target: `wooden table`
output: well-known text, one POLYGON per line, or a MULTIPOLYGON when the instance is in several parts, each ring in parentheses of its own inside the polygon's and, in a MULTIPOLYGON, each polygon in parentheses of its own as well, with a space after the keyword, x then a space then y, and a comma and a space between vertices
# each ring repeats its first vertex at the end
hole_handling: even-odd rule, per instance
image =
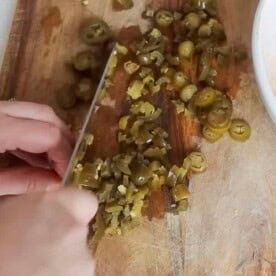
MULTIPOLYGON (((169 215, 163 220, 154 219, 150 222, 145 219, 141 226, 122 237, 105 238, 99 245, 96 254, 98 264, 97 273, 102 276, 187 275, 191 276, 214 275, 276 275, 276 130, 269 118, 260 100, 251 65, 242 71, 233 69, 226 78, 239 88, 235 104, 235 115, 245 117, 253 126, 253 135, 249 142, 243 144, 235 143, 227 137, 214 145, 201 142, 201 149, 207 155, 209 162, 209 169, 205 174, 191 178, 191 195, 189 211, 179 216, 169 215)), ((80 47, 77 35, 80 21, 94 13, 103 17, 117 30, 126 25, 140 24, 143 30, 147 27, 140 17, 147 0, 135 0, 135 8, 127 12, 112 13, 110 0, 91 0, 88 7, 82 7, 79 0, 19 0, 5 61, 0 78, 0 97, 6 99, 14 97, 19 100, 26 100, 49 104, 54 107, 60 116, 71 123, 76 130, 81 124, 81 119, 85 113, 85 108, 81 107, 66 113, 58 109, 54 92, 65 84, 73 81, 74 77, 65 64, 80 47)), ((250 49, 252 23, 258 0, 219 0, 219 13, 226 27, 228 37, 231 45, 243 45, 250 49)), ((162 1, 164 5, 181 6, 181 0, 162 1)), ((160 1, 154 1, 157 7, 160 1)))

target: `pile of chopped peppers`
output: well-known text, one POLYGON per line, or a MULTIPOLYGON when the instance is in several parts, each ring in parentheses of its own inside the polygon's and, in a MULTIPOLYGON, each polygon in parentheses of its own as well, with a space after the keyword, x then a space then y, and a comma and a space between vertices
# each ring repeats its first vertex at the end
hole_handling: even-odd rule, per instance
POLYGON ((58 91, 57 96, 57 100, 61 108, 66 110, 74 108, 79 103, 85 103, 89 104, 95 96, 97 85, 102 75, 110 50, 110 43, 113 43, 112 38, 112 33, 110 27, 102 20, 93 18, 83 23, 81 27, 80 32, 80 39, 82 43, 86 45, 87 49, 80 51, 72 58, 71 65, 72 70, 75 74, 77 81, 75 84, 67 85, 58 91))
MULTIPOLYGON (((213 66, 214 62, 226 67, 233 52, 227 45, 227 40, 223 25, 219 20, 216 14, 216 7, 212 0, 197 0, 188 5, 182 11, 160 10, 154 11, 149 7, 142 15, 152 21, 152 28, 133 46, 117 44, 116 49, 106 83, 98 100, 99 105, 107 93, 108 84, 120 61, 124 61, 124 70, 131 76, 126 95, 130 102, 130 108, 120 119, 118 123, 118 140, 121 152, 111 158, 104 159, 97 159, 93 162, 82 162, 87 148, 92 144, 92 138, 84 140, 83 154, 77 160, 74 175, 74 181, 79 187, 93 191, 98 196, 100 207, 95 219, 91 224, 91 230, 96 241, 105 235, 121 235, 139 224, 141 218, 148 205, 151 193, 166 188, 169 192, 171 200, 171 207, 175 212, 184 211, 188 208, 189 190, 189 176, 193 173, 203 173, 207 168, 207 160, 201 152, 193 152, 186 157, 180 165, 171 164, 168 156, 171 146, 168 141, 168 133, 160 125, 160 117, 163 109, 154 104, 154 95, 166 91, 173 91, 175 96, 172 100, 177 114, 195 117, 201 124, 202 134, 205 139, 212 143, 216 142, 228 132, 233 139, 239 141, 246 141, 251 136, 251 129, 248 123, 242 119, 232 119, 233 107, 231 98, 227 95, 227 91, 221 91, 216 88, 215 78, 218 74, 217 69, 213 66), (183 69, 184 65, 197 61, 198 69, 196 78, 191 78, 183 69), (170 37, 173 32, 175 37, 170 37)), ((105 42, 111 37, 108 26, 102 21, 92 21, 83 28, 81 38, 88 44, 92 45, 105 42)), ((74 63, 76 70, 89 70, 98 66, 96 58, 88 52, 79 53, 74 63)), ((91 96, 87 91, 91 89, 92 85, 87 79, 83 79, 78 85, 75 92, 78 98, 87 101, 91 100, 91 96)), ((123 1, 119 3, 129 3, 123 1)))

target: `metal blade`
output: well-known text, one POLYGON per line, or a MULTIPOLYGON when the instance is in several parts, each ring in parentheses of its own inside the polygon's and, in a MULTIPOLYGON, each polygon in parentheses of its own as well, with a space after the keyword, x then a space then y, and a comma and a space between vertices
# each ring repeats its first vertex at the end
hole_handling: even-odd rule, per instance
POLYGON ((97 101, 100 94, 103 88, 109 68, 111 64, 113 56, 114 55, 116 50, 114 48, 111 53, 104 71, 102 77, 98 86, 93 100, 89 110, 86 116, 83 126, 81 130, 77 141, 71 158, 62 183, 64 187, 65 186, 70 185, 71 176, 72 176, 75 164, 75 161, 81 148, 82 143, 87 132, 89 125, 90 119, 97 105, 97 101))

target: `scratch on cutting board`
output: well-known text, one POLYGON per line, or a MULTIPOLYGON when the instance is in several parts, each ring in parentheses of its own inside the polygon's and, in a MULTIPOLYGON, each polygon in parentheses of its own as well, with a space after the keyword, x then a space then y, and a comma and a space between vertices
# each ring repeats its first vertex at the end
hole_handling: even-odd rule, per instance
POLYGON ((172 214, 168 214, 166 217, 168 228, 169 233, 171 241, 171 244, 173 247, 171 251, 172 257, 173 271, 173 275, 176 276, 183 276, 184 274, 184 260, 185 254, 183 244, 181 241, 181 230, 180 217, 172 214))

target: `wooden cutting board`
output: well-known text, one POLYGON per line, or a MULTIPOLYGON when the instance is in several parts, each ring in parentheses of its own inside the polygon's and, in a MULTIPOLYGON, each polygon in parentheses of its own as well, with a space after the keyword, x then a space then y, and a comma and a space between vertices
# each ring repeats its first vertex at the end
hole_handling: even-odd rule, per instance
MULTIPOLYGON (((251 140, 244 144, 235 143, 226 137, 214 145, 200 142, 201 150, 207 155, 209 162, 209 169, 205 174, 191 178, 191 195, 189 211, 179 216, 168 215, 163 219, 144 220, 141 226, 122 237, 105 238, 99 245, 96 252, 97 264, 97 274, 103 276, 186 275, 190 276, 215 275, 276 275, 276 129, 269 119, 260 98, 250 63, 246 68, 234 67, 225 74, 225 80, 238 93, 234 103, 236 116, 245 118, 252 124, 253 132, 251 140)), ((0 98, 5 99, 13 98, 43 103, 51 105, 61 117, 71 124, 75 130, 80 127, 87 107, 81 106, 69 112, 59 111, 56 101, 55 92, 66 84, 74 81, 74 77, 67 65, 76 51, 82 47, 77 36, 80 22, 85 18, 95 14, 104 17, 116 30, 131 25, 139 24, 144 31, 147 26, 140 16, 147 2, 146 0, 134 0, 136 8, 126 12, 111 12, 111 0, 90 0, 88 7, 82 7, 79 0, 19 0, 3 68, 0 77, 0 98)), ((226 27, 229 42, 233 45, 243 45, 250 49, 252 23, 258 0, 218 0, 219 12, 226 27)), ((194 144, 193 136, 190 131, 191 127, 184 121, 184 134, 178 138, 184 147, 180 149, 180 158, 184 154, 186 143, 194 144)), ((166 6, 177 7, 183 4, 184 0, 153 1, 155 6, 166 6)), ((159 208, 160 202, 151 208, 159 208)), ((176 136, 171 129, 171 136, 176 136)))

